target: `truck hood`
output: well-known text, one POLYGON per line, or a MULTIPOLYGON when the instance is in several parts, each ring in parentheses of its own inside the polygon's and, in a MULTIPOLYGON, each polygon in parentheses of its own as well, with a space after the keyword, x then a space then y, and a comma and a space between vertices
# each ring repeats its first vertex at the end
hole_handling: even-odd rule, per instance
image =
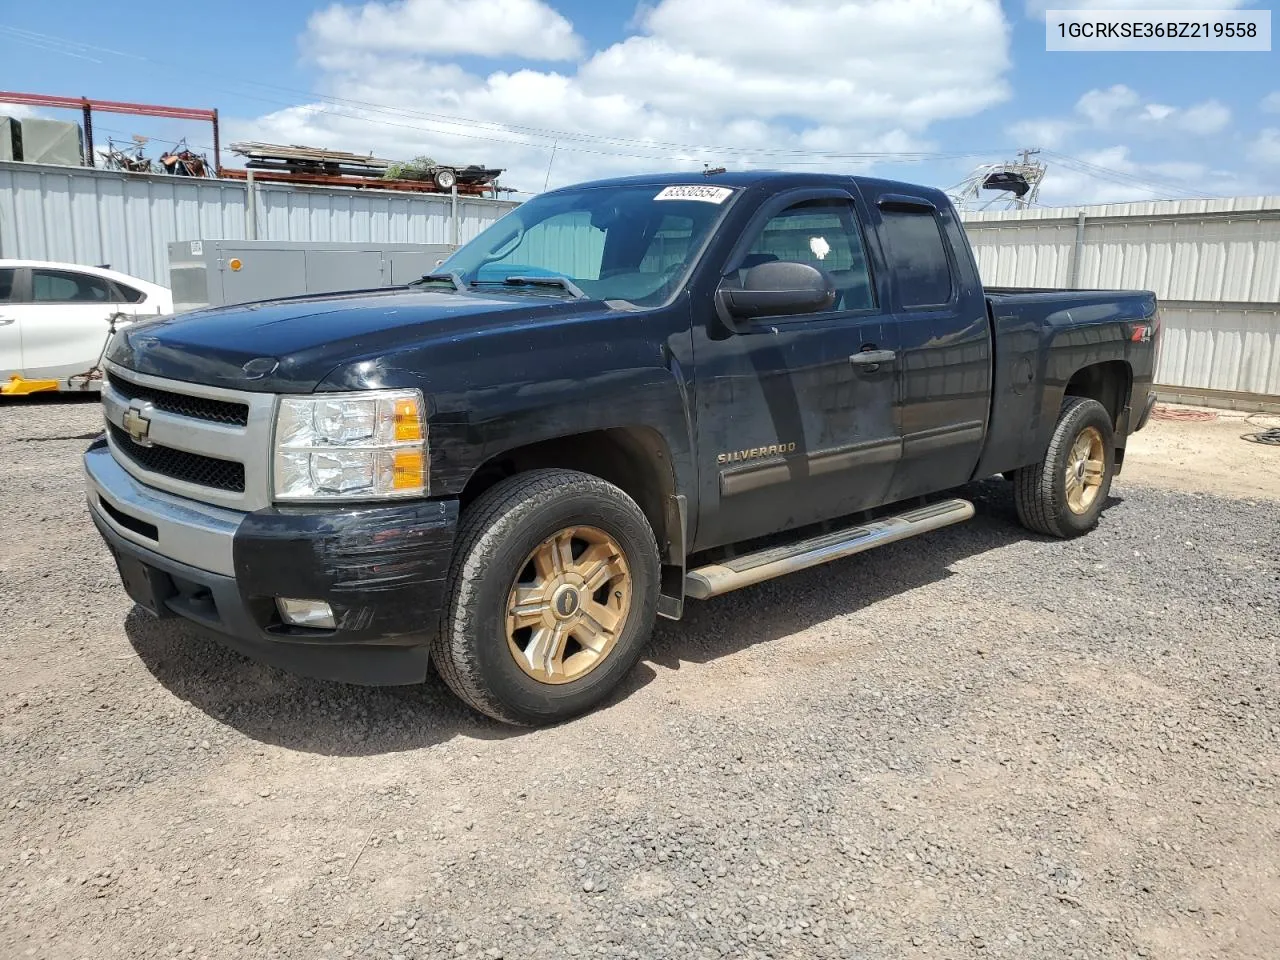
POLYGON ((268 301, 200 311, 128 326, 114 335, 106 356, 113 362, 137 372, 188 382, 255 391, 294 393, 311 391, 338 365, 379 357, 441 337, 455 339, 481 327, 539 323, 609 309, 597 303, 519 294, 462 293, 400 289, 268 301))

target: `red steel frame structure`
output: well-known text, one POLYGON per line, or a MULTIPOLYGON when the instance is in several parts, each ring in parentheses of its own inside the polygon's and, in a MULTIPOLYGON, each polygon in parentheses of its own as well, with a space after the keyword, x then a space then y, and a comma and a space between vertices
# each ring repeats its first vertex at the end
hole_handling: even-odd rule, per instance
POLYGON ((82 110, 85 142, 85 166, 94 167, 94 146, 92 126, 92 111, 208 122, 212 123, 215 175, 221 175, 220 139, 217 109, 211 110, 70 97, 0 91, 0 103, 12 103, 39 107, 77 109, 82 110))

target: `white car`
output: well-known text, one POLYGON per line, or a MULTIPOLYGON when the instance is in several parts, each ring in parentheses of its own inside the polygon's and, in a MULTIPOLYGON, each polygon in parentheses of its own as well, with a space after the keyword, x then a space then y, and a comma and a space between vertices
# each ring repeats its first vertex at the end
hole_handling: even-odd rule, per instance
POLYGON ((169 289, 108 269, 65 263, 0 259, 0 387, 11 386, 3 392, 30 392, 30 389, 95 389, 97 385, 69 379, 85 373, 97 364, 109 332, 109 318, 116 313, 138 318, 173 313, 172 295, 169 289), (29 389, 13 389, 25 380, 29 389))

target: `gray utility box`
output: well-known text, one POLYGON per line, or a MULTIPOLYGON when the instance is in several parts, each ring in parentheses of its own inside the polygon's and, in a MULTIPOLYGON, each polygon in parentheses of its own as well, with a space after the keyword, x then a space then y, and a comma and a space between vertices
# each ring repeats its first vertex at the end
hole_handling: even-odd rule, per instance
POLYGON ((169 242, 170 284, 176 312, 283 297, 403 285, 431 271, 455 249, 447 244, 391 244, 335 242, 288 242, 214 239, 169 242))
POLYGON ((83 142, 81 129, 78 123, 37 118, 28 118, 21 121, 21 155, 13 159, 29 163, 69 166, 80 166, 83 162, 83 142))

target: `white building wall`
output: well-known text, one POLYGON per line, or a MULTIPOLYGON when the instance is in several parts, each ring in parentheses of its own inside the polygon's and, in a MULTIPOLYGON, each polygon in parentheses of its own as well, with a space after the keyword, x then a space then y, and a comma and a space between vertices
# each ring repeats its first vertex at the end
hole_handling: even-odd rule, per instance
POLYGON ((1217 200, 1165 201, 1072 208, 1034 208, 1029 210, 971 213, 963 216, 984 283, 991 286, 1150 289, 1162 300, 1163 335, 1156 382, 1181 396, 1184 390, 1265 398, 1270 402, 1280 399, 1280 197, 1242 197, 1217 200))

